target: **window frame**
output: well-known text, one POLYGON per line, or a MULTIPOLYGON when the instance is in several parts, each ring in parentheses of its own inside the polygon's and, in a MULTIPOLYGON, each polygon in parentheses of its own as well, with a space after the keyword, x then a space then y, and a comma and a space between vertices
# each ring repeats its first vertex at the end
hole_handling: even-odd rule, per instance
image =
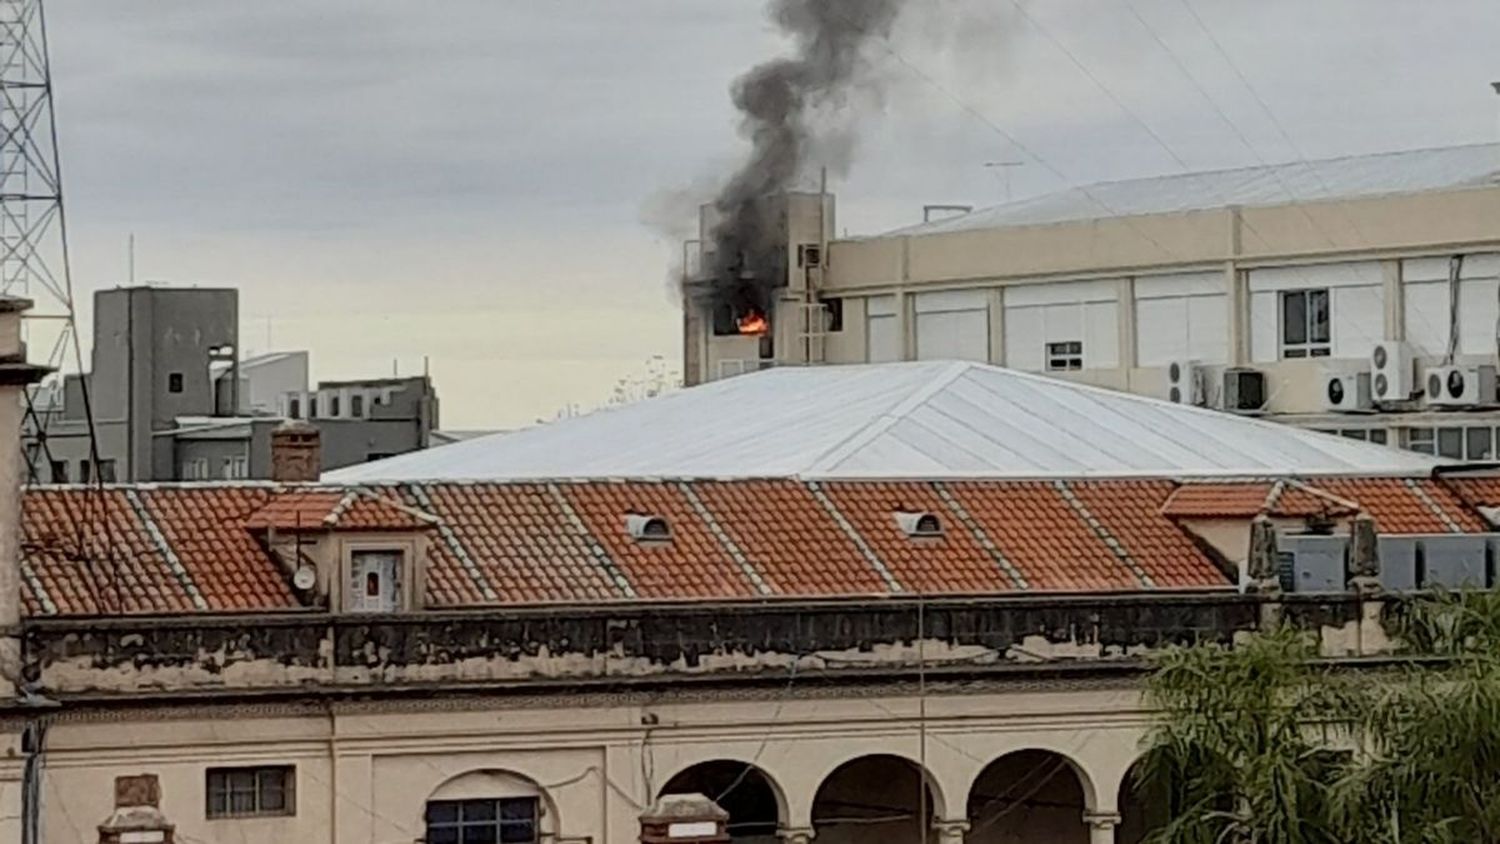
POLYGON ((1084 369, 1084 353, 1082 340, 1067 340, 1063 341, 1045 341, 1044 350, 1044 366, 1046 372, 1061 372, 1080 371, 1084 369))
POLYGON ((205 818, 209 820, 230 820, 248 818, 290 817, 296 816, 296 767, 287 765, 220 766, 205 768, 204 787, 205 818), (276 774, 280 782, 281 805, 277 808, 264 808, 265 795, 274 791, 265 787, 265 777, 276 774), (235 794, 250 794, 253 809, 234 809, 235 794), (250 789, 237 788, 231 778, 250 776, 250 789), (223 778, 216 784, 215 777, 223 778))
POLYGON ((429 800, 424 807, 424 840, 430 842, 449 839, 438 839, 433 832, 453 832, 453 841, 462 841, 467 829, 493 830, 495 841, 505 844, 539 844, 542 839, 542 821, 543 811, 540 798, 535 796, 521 797, 475 798, 451 800, 429 800), (434 807, 453 808, 453 819, 434 820, 434 807), (507 808, 513 809, 523 804, 530 813, 523 817, 507 816, 507 808), (507 837, 507 829, 514 833, 517 827, 528 827, 530 832, 529 837, 507 837), (465 817, 465 809, 473 810, 477 816, 471 820, 465 817))
POLYGON ((1281 359, 1306 359, 1332 356, 1333 302, 1330 289, 1326 287, 1281 290, 1278 297, 1278 352, 1281 359), (1289 339, 1288 331, 1290 327, 1288 313, 1289 303, 1300 299, 1302 303, 1300 340, 1289 339), (1318 326, 1315 318, 1314 297, 1322 298, 1324 315, 1321 338, 1316 337, 1318 326))

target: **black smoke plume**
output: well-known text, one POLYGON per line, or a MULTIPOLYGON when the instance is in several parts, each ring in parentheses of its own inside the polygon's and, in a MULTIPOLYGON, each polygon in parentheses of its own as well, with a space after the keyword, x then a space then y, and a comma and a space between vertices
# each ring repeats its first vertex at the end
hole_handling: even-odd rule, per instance
POLYGON ((772 291, 785 282, 785 223, 778 203, 767 201, 793 188, 813 163, 842 163, 848 160, 855 134, 846 130, 850 115, 839 111, 852 89, 865 80, 866 44, 888 36, 904 0, 772 0, 768 12, 776 26, 793 40, 794 54, 757 65, 734 82, 732 98, 742 115, 740 131, 753 146, 745 163, 730 177, 714 201, 716 223, 710 234, 711 278, 715 298, 739 311, 752 307, 769 315, 772 291), (814 162, 807 160, 814 149, 828 161, 814 162))

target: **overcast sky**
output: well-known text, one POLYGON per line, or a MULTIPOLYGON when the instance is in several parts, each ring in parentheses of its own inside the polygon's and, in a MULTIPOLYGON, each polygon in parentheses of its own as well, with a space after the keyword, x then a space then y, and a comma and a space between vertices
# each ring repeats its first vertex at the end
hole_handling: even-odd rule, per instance
MULTIPOLYGON (((571 403, 594 405, 650 355, 680 356, 680 320, 666 280, 670 258, 681 247, 644 219, 661 217, 665 192, 708 184, 744 153, 726 91, 739 72, 783 49, 755 0, 222 0, 48 0, 54 71, 77 285, 84 292, 126 283, 128 234, 136 235, 138 281, 240 287, 245 349, 310 348, 315 379, 417 372, 428 355, 448 428, 501 427, 524 423, 571 403)), ((1500 0, 1027 0, 1022 12, 1011 0, 909 0, 897 33, 873 53, 884 88, 877 107, 859 114, 860 156, 836 182, 839 228, 862 234, 917 221, 924 202, 999 203, 1005 190, 989 160, 1028 160, 1011 175, 1016 198, 1097 180, 1363 152, 1488 141, 1500 134, 1500 101, 1486 84, 1500 77, 1500 0), (1009 132, 1041 161, 1007 145, 1009 132)))

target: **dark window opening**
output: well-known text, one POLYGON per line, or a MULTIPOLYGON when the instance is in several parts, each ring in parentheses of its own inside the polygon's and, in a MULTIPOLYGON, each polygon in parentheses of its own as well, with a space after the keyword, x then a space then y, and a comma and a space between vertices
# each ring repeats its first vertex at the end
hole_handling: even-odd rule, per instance
POLYGON ((175 394, 182 393, 184 389, 184 381, 182 372, 171 372, 168 376, 168 392, 175 394))
POLYGON ((1051 342, 1046 344, 1046 371, 1074 371, 1083 369, 1082 341, 1065 341, 1063 342, 1051 342))
POLYGON ((338 417, 340 414, 340 400, 339 396, 335 395, 330 397, 329 402, 329 415, 332 417, 338 417))
POLYGON ((364 396, 356 394, 351 396, 350 403, 350 413, 352 417, 358 418, 362 418, 364 414, 364 396))
POLYGON ((721 303, 714 306, 712 313, 712 331, 715 336, 734 336, 740 334, 734 308, 730 303, 721 303))
POLYGON ((57 484, 65 484, 69 482, 68 462, 65 460, 52 460, 50 463, 50 470, 51 482, 57 484))
POLYGON ((1329 292, 1326 288, 1305 290, 1285 291, 1281 294, 1281 343, 1282 357, 1287 359, 1330 356, 1331 352, 1331 313, 1329 292))
POLYGON ((293 419, 300 418, 300 400, 297 398, 290 398, 288 401, 288 416, 293 419))
POLYGON ((318 418, 318 403, 316 397, 310 397, 308 403, 308 414, 307 418, 312 419, 318 418))
POLYGON ((826 332, 835 333, 843 331, 843 306, 844 300, 840 298, 829 298, 821 300, 825 310, 826 318, 826 332))
POLYGON ((366 573, 365 582, 365 593, 367 597, 377 598, 381 595, 379 574, 375 572, 366 573))
POLYGON ((294 768, 290 766, 258 766, 238 768, 210 768, 207 772, 207 818, 218 818, 266 816, 287 816, 295 814, 294 803, 294 768))
POLYGON ((117 480, 116 473, 116 461, 113 459, 101 459, 97 461, 96 472, 96 476, 98 481, 102 483, 112 483, 117 480))
POLYGON ((466 800, 432 801, 426 805, 426 844, 537 844, 540 839, 538 827, 539 803, 538 798, 503 798, 466 800))

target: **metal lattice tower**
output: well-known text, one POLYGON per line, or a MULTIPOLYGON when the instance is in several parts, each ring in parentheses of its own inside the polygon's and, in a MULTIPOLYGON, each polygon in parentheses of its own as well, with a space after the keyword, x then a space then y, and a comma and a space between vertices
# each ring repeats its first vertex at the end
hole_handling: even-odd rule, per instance
MULTIPOLYGON (((67 245, 67 235, 43 0, 0 0, 0 294, 31 299, 35 305, 26 322, 26 340, 34 352, 47 349, 45 364, 60 370, 69 354, 81 372, 83 365, 77 329, 67 245)), ((28 406, 29 425, 45 440, 46 423, 56 408, 49 402, 43 407, 28 406)), ((36 455, 28 452, 28 463, 36 455)))

